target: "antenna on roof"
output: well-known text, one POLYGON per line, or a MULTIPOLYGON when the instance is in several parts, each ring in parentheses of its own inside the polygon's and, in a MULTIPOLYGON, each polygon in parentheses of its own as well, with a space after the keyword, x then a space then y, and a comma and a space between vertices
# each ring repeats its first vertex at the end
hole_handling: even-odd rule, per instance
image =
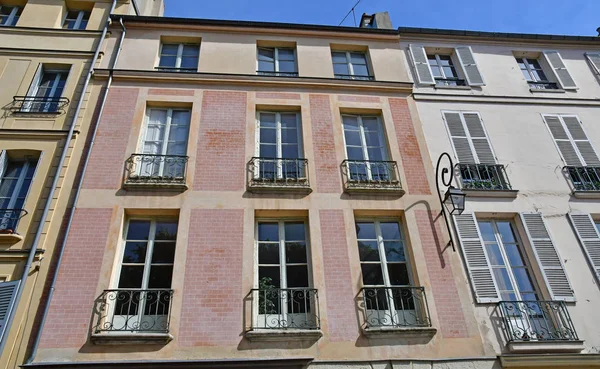
POLYGON ((355 28, 357 26, 356 21, 355 10, 356 6, 360 3, 361 0, 358 0, 356 3, 350 10, 346 15, 341 21, 338 25, 339 26, 343 23, 350 14, 351 13, 353 14, 354 20, 354 24, 355 28))

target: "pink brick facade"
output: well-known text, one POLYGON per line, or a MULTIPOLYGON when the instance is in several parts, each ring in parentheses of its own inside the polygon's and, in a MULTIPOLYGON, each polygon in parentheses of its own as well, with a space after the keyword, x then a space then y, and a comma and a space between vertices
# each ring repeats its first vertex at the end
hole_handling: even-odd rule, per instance
POLYGON ((341 191, 341 185, 339 176, 340 170, 340 164, 337 159, 334 143, 333 128, 333 120, 329 95, 323 95, 311 94, 309 98, 310 100, 310 114, 312 129, 312 136, 314 149, 315 167, 317 175, 316 182, 316 188, 317 192, 333 193, 341 191))
POLYGON ((100 271, 105 251, 113 209, 91 209, 81 208, 76 209, 71 229, 66 246, 62 264, 59 272, 55 290, 40 344, 40 348, 56 348, 79 347, 86 342, 89 332, 89 326, 96 289, 100 280, 100 271))
POLYGON ((300 100, 302 95, 293 93, 277 92, 257 92, 256 94, 256 98, 259 99, 281 99, 296 100, 300 100))
POLYGON ((234 345, 239 343, 242 323, 242 305, 244 292, 241 288, 242 282, 243 223, 244 211, 240 209, 197 209, 192 211, 190 226, 183 298, 183 307, 179 338, 181 346, 203 346, 234 345))

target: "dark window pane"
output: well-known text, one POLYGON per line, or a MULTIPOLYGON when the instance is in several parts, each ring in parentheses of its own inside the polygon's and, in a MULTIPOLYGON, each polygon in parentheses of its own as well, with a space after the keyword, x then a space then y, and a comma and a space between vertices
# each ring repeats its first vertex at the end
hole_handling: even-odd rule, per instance
POLYGON ((279 241, 278 223, 258 223, 258 241, 279 241))
POLYGON ((373 264, 366 264, 362 263, 361 266, 363 278, 363 285, 383 285, 383 276, 381 266, 379 263, 373 264))
POLYGON ((188 56, 197 57, 199 54, 199 46, 197 45, 184 45, 183 48, 183 56, 188 56))
POLYGON ((281 157, 284 158, 291 159, 295 159, 299 157, 299 149, 297 144, 288 144, 282 146, 282 153, 281 157))
POLYGON ((273 243, 259 243, 259 264, 279 264, 279 244, 273 243))
POLYGON ((513 266, 524 266, 525 264, 519 249, 517 245, 515 244, 506 244, 505 246, 505 250, 509 260, 510 265, 513 266))
POLYGON ((401 242, 393 241, 384 241, 384 246, 386 254, 386 258, 388 262, 401 262, 406 261, 406 256, 405 256, 403 244, 401 242))
POLYGON ((160 62, 159 66, 162 67, 168 67, 172 68, 176 66, 176 56, 169 56, 163 55, 160 60, 160 62))
POLYGON ((484 241, 491 241, 495 242, 496 240, 493 228, 490 222, 478 222, 480 232, 484 241))
POLYGON ((197 69, 198 65, 198 59, 195 57, 182 57, 181 62, 180 68, 191 69, 197 69))
POLYGON ((295 129, 282 129, 281 132, 281 142, 283 143, 294 144, 298 143, 298 131, 295 129))
POLYGON ((147 242, 126 242, 123 259, 123 263, 139 263, 143 264, 145 262, 147 246, 147 242))
POLYGON ((362 53, 351 53, 350 55, 351 63, 356 64, 366 64, 366 55, 362 53))
POLYGON ((306 244, 303 242, 286 242, 286 263, 307 263, 307 255, 306 244))
POLYGON ((366 65, 353 65, 353 69, 354 75, 361 76, 367 76, 370 74, 366 65))
POLYGON ((155 242, 154 246, 152 258, 152 263, 173 263, 174 259, 175 249, 175 242, 155 242))
POLYGON ((346 63, 347 61, 345 52, 332 52, 332 57, 333 63, 346 63))
POLYGON ((308 270, 307 266, 288 266, 286 272, 287 270, 287 284, 288 288, 304 287, 308 287, 308 270))
POLYGON ((260 127, 265 128, 276 128, 276 115, 271 113, 260 113, 260 127))
POLYGON ((263 143, 269 143, 274 144, 277 142, 276 139, 276 132, 278 132, 274 129, 268 128, 260 128, 260 142, 263 143))
POLYGON ((344 132, 346 145, 353 146, 361 146, 362 144, 360 137, 360 132, 358 131, 351 130, 345 129, 344 132))
POLYGON ((127 240, 147 240, 149 235, 150 227, 150 221, 144 220, 130 220, 127 235, 127 240))
POLYGON ((349 75, 349 69, 347 64, 334 64, 334 74, 347 75, 349 75))
POLYGON ((142 281, 144 269, 144 266, 122 266, 120 275, 118 288, 142 288, 142 281))
POLYGON ((280 288, 280 270, 279 266, 271 267, 259 266, 259 288, 265 288, 271 286, 271 287, 280 288))
POLYGON ((497 222, 497 226, 503 242, 511 243, 516 241, 515 240, 515 239, 510 222, 497 222))
MULTIPOLYGON (((145 304, 144 315, 167 315, 171 298, 171 293, 168 291, 153 291, 151 292, 144 293, 145 304)), ((166 328, 163 323, 159 320, 160 323, 153 326, 154 329, 166 328)))
POLYGON ((519 290, 523 292, 527 292, 534 291, 534 288, 530 277, 528 271, 524 268, 515 268, 517 269, 513 269, 513 274, 516 280, 519 290))
POLYGON ((176 240, 177 230, 177 224, 176 220, 171 222, 156 222, 156 229, 155 240, 176 240))
POLYGON ((296 68, 295 63, 294 61, 279 61, 279 71, 282 72, 296 72, 296 68))
POLYGON ((395 222, 381 222, 380 225, 382 237, 385 240, 396 240, 401 239, 399 223, 395 222))
POLYGON ((259 156, 263 158, 276 158, 277 156, 276 145, 272 144, 261 144, 260 147, 260 152, 259 156))
POLYGON ((383 156, 382 149, 378 147, 376 148, 369 148, 367 149, 370 161, 383 161, 384 157, 383 156))
POLYGON ((378 250, 378 246, 376 241, 358 241, 359 255, 361 261, 379 261, 380 259, 378 250))
POLYGON ((171 288, 171 281, 173 269, 173 266, 162 266, 152 265, 150 270, 150 274, 148 288, 171 288))
POLYGON ((359 125, 357 116, 350 116, 346 115, 342 117, 343 119, 344 129, 349 130, 353 130, 358 131, 359 129, 359 125))
POLYGON ((388 264, 388 272, 390 280, 390 285, 410 285, 410 281, 406 264, 388 264))
POLYGON ((510 280, 507 270, 504 268, 493 268, 494 275, 498 288, 503 291, 513 291, 514 289, 510 280))
POLYGON ((259 48, 258 51, 258 58, 259 60, 268 61, 274 61, 274 57, 275 53, 274 49, 270 48, 271 49, 265 48, 259 48))
POLYGON ((358 147, 347 147, 347 155, 349 160, 364 160, 364 154, 362 148, 358 147))
POLYGON ((376 240, 375 224, 371 222, 357 222, 356 224, 357 238, 363 240, 367 239, 370 240, 376 240))
POLYGON ((273 62, 259 61, 258 64, 258 70, 261 71, 270 72, 274 72, 275 70, 275 63, 273 62))

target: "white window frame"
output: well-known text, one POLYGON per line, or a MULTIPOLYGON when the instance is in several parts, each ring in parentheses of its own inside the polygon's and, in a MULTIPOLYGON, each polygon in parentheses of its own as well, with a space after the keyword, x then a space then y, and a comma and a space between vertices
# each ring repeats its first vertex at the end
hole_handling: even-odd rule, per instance
MULTIPOLYGON (((535 68, 529 63, 528 59, 532 59, 534 58, 520 57, 514 57, 517 58, 525 65, 526 69, 532 80, 527 82, 538 83, 552 83, 548 78, 547 72, 545 71, 540 62, 540 58, 536 58, 535 60, 537 60, 540 65, 540 69, 544 74, 546 76, 546 80, 539 80, 533 72, 535 70, 539 70, 535 68)), ((522 71, 521 67, 519 69, 522 71)))
POLYGON ((0 26, 16 26, 16 22, 13 24, 15 18, 19 10, 23 8, 24 7, 18 6, 14 6, 0 5, 0 9, 4 7, 8 8, 12 8, 11 12, 8 17, 6 23, 0 26))
MULTIPOLYGON (((158 65, 157 68, 160 69, 162 68, 167 69, 181 69, 181 64, 183 56, 183 52, 184 46, 198 46, 199 49, 199 44, 176 43, 176 42, 172 43, 166 42, 161 42, 160 46, 159 55, 158 65), (160 66, 160 62, 162 58, 162 53, 164 44, 165 45, 178 45, 178 48, 176 58, 176 62, 174 67, 168 67, 160 66)), ((197 63, 199 59, 199 52, 198 54, 197 63)), ((196 72, 198 67, 199 66, 196 66, 196 72)))
MULTIPOLYGON (((13 209, 16 202, 19 196, 17 195, 20 193, 28 171, 32 164, 33 159, 26 159, 20 160, 15 160, 7 159, 7 167, 10 162, 24 162, 23 167, 19 176, 16 184, 12 192, 7 209, 13 209)), ((5 173, 2 173, 2 175, 0 179, 0 183, 5 179, 5 173)), ((25 196, 25 202, 31 186, 30 185, 26 195, 25 196)), ((35 175, 35 172, 32 178, 32 182, 35 175)), ((4 167, 2 171, 4 172, 4 167)))
MULTIPOLYGON (((346 53, 346 64, 348 67, 349 72, 349 76, 364 78, 373 78, 372 72, 370 67, 369 62, 367 55, 367 52, 357 51, 348 51, 336 50, 332 50, 332 56, 334 52, 335 53, 346 53), (365 65, 367 69, 367 75, 356 75, 354 72, 354 67, 351 61, 351 53, 359 53, 363 55, 365 59, 365 65)), ((332 64, 340 64, 333 62, 333 56, 332 59, 332 64)), ((334 74, 335 76, 335 69, 334 74)))
MULTIPOLYGON (((67 20, 68 20, 69 12, 78 12, 77 18, 75 19, 75 23, 72 29, 73 30, 85 30, 85 28, 81 28, 81 22, 82 22, 85 15, 90 13, 89 11, 79 10, 73 10, 67 9, 67 10, 63 19, 63 28, 65 28, 67 20)), ((89 20, 89 15, 88 17, 88 22, 89 20)))
MULTIPOLYGON (((436 60, 437 66, 436 66, 440 73, 442 77, 437 77, 445 80, 449 78, 452 79, 459 79, 459 77, 456 66, 455 67, 454 62, 451 55, 443 55, 450 57, 450 60, 452 64, 451 66, 456 72, 456 76, 450 77, 446 76, 446 74, 441 64, 441 61, 440 54, 437 53, 433 54, 426 54, 429 64, 429 56, 434 56, 436 60)), ((432 73, 434 80, 436 79, 435 75, 432 73)), ((430 69, 432 70, 433 69, 430 64, 430 69)))
POLYGON ((297 57, 296 48, 288 47, 264 47, 258 46, 257 49, 256 70, 260 73, 284 73, 282 74, 298 73, 297 57), (292 50, 294 58, 294 72, 280 72, 279 67, 279 50, 292 50), (259 58, 260 56, 258 51, 262 49, 265 50, 274 50, 274 71, 263 71, 259 70, 259 58))
MULTIPOLYGON (((363 152, 364 160, 369 164, 371 163, 368 152, 368 146, 366 142, 366 137, 364 129, 363 120, 362 122, 363 117, 376 118, 378 122, 379 132, 379 139, 382 144, 381 149, 382 161, 390 161, 388 142, 387 142, 382 119, 379 115, 355 114, 341 114, 342 126, 342 136, 344 144, 344 154, 346 159, 350 160, 348 157, 347 146, 345 136, 344 116, 356 117, 359 125, 359 132, 361 143, 361 148, 363 152)), ((366 164, 368 180, 373 180, 371 166, 366 164)), ((392 171, 390 171, 390 180, 398 180, 397 178, 393 178, 397 175, 392 171)), ((347 163, 347 169, 350 176, 350 163, 347 163)), ((372 161, 376 163, 377 161, 372 161)))
POLYGON ((567 164, 559 147, 556 141, 565 141, 565 139, 556 139, 552 133, 546 121, 545 117, 557 117, 559 120, 568 138, 573 147, 576 154, 583 166, 587 167, 586 162, 579 149, 576 143, 588 141, 596 154, 598 156, 596 151, 582 123, 578 116, 574 114, 546 114, 542 113, 542 119, 559 154, 564 163, 567 164), (570 131, 566 125, 564 121, 563 117, 571 117, 577 119, 581 127, 587 138, 587 140, 575 140, 572 136, 570 131))
MULTIPOLYGON (((451 137, 464 137, 462 136, 453 136, 446 121, 445 113, 458 113, 460 117, 464 132, 468 141, 470 149, 476 164, 481 164, 479 157, 476 151, 473 143, 473 139, 470 134, 469 130, 464 117, 464 114, 475 114, 478 116, 490 147, 492 153, 497 163, 497 156, 492 145, 489 135, 486 128, 486 125, 479 112, 473 111, 463 111, 441 110, 442 116, 444 122, 445 128, 450 139, 455 158, 459 163, 458 154, 451 137)), ((481 139, 480 137, 475 139, 481 139)), ((468 163, 462 163, 465 164, 470 164, 468 163)))
MULTIPOLYGON (((66 87, 68 79, 70 73, 70 69, 46 69, 44 64, 40 64, 30 88, 27 97, 37 97, 44 74, 52 73, 56 73, 56 77, 52 83, 52 85, 48 99, 59 99, 62 95, 62 90, 60 96, 56 96, 56 92, 63 75, 65 79, 65 87, 66 87)), ((22 111, 26 112, 31 110, 32 106, 35 104, 44 104, 44 108, 40 111, 45 112, 49 111, 52 102, 43 102, 27 101, 23 104, 22 111)))

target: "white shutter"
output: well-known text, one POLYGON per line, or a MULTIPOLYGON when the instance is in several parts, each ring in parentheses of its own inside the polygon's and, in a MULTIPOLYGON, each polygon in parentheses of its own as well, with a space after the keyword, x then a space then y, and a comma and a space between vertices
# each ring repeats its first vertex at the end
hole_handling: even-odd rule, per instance
POLYGON ((596 74, 600 75, 600 53, 585 53, 585 55, 588 61, 592 67, 596 74))
POLYGON ((492 272, 477 223, 474 213, 465 213, 453 216, 461 246, 462 251, 469 276, 478 303, 487 303, 500 301, 500 296, 492 272))
POLYGON ((543 54, 546 60, 552 69, 558 81, 563 89, 575 89, 578 87, 568 71, 560 54, 556 51, 544 51, 543 54))
POLYGON ((543 115, 544 120, 554 139, 557 147, 566 165, 571 166, 600 166, 600 160, 593 147, 589 141, 581 123, 577 116, 567 115, 543 115))
POLYGON ((443 115, 459 163, 472 163, 493 164, 497 163, 493 152, 482 121, 478 113, 474 112, 458 112, 444 111, 443 115))
POLYGON ((569 166, 581 166, 583 165, 575 147, 565 129, 558 115, 543 115, 543 118, 548 128, 565 163, 569 166))
POLYGON ((6 150, 0 150, 0 184, 3 177, 8 164, 9 158, 8 160, 8 155, 6 150))
POLYGON ((463 115, 464 121, 466 125, 479 163, 486 164, 495 164, 496 162, 493 152, 481 119, 478 113, 470 113, 464 112, 463 115))
POLYGON ((6 323, 9 317, 9 313, 12 307, 15 302, 16 292, 20 284, 20 280, 0 283, 0 343, 5 336, 5 331, 6 323))
POLYGON ((430 67, 424 47, 420 45, 413 45, 409 45, 409 49, 416 73, 419 84, 426 85, 435 85, 435 80, 433 74, 430 67))
POLYGON ((544 219, 540 213, 520 213, 521 220, 525 229, 533 251, 549 291, 553 300, 568 301, 575 301, 575 296, 568 278, 561 258, 554 245, 546 226, 544 219))
POLYGON ((460 112, 443 112, 443 117, 446 123, 456 155, 459 163, 475 163, 476 161, 466 130, 463 124, 460 112))
POLYGON ((575 146, 579 152, 581 158, 587 166, 600 166, 600 161, 593 147, 587 137, 582 125, 577 116, 560 115, 568 131, 575 146))
POLYGON ((577 214, 569 213, 568 215, 579 241, 590 264, 594 270, 596 279, 600 282, 600 235, 592 218, 589 214, 577 214))
POLYGON ((474 86, 481 86, 485 85, 482 75, 480 72, 474 57, 474 55, 470 46, 463 47, 456 47, 455 51, 457 55, 465 76, 469 85, 474 86))

